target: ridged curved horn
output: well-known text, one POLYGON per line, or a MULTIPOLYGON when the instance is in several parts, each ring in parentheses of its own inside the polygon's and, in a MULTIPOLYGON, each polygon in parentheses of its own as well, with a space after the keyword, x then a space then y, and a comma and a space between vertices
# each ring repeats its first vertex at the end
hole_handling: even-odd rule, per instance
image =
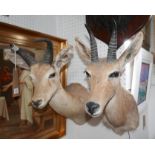
POLYGON ((94 35, 91 30, 89 26, 85 24, 85 26, 89 34, 90 38, 91 53, 91 62, 95 63, 99 61, 98 56, 97 45, 94 35))
POLYGON ((116 60, 116 56, 117 44, 117 25, 114 19, 114 26, 111 38, 109 44, 108 49, 107 60, 108 62, 112 62, 116 60))
POLYGON ((37 38, 39 39, 35 39, 34 42, 43 42, 47 43, 47 47, 45 51, 44 58, 43 56, 43 61, 42 62, 47 64, 51 64, 53 61, 53 44, 49 39, 45 38, 37 38))
POLYGON ((33 56, 28 52, 31 52, 23 48, 20 48, 13 44, 10 45, 12 51, 14 52, 18 52, 16 53, 19 54, 25 61, 29 66, 33 66, 32 65, 37 63, 34 56, 33 56))

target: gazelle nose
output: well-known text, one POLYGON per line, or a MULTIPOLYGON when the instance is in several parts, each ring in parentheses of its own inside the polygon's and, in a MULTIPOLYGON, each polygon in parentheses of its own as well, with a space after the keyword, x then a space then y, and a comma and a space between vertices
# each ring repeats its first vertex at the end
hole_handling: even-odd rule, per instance
POLYGON ((38 100, 36 101, 32 101, 32 105, 34 108, 38 108, 39 106, 40 104, 41 106, 42 100, 38 100))
POLYGON ((86 105, 87 108, 89 113, 93 115, 99 107, 99 104, 92 102, 88 102, 86 105))

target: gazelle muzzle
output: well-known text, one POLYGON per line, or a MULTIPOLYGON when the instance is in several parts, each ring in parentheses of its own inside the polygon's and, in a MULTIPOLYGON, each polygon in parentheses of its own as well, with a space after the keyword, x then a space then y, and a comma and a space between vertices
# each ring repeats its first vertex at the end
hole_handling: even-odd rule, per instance
POLYGON ((100 105, 94 102, 90 102, 86 103, 86 112, 90 115, 94 117, 96 114, 96 113, 100 107, 100 105))

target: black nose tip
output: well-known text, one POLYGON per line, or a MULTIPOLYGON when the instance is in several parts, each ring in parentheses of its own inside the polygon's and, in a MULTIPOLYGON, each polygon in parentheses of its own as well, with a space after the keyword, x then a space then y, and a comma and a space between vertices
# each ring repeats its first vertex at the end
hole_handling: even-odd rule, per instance
POLYGON ((87 109, 88 107, 88 111, 90 114, 94 114, 99 107, 99 104, 92 102, 88 102, 86 105, 87 109))
POLYGON ((42 101, 43 100, 38 100, 36 101, 32 101, 32 103, 33 107, 38 108, 42 101))

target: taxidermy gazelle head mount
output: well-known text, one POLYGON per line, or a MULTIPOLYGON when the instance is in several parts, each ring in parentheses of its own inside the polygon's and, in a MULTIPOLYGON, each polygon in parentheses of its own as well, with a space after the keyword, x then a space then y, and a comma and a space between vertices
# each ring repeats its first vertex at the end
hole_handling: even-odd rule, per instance
POLYGON ((52 42, 46 39, 40 39, 36 41, 43 41, 47 43, 47 49, 43 58, 42 62, 36 62, 34 58, 30 55, 29 55, 27 51, 24 51, 24 49, 20 49, 16 50, 18 55, 20 56, 26 61, 30 68, 30 75, 33 83, 34 89, 34 93, 32 99, 32 103, 33 107, 40 109, 44 108, 48 103, 55 111, 61 115, 71 119, 72 120, 76 123, 80 125, 84 124, 90 118, 86 113, 84 108, 85 106, 85 102, 88 96, 88 91, 84 87, 77 83, 73 83, 69 85, 65 88, 63 88, 61 83, 59 74, 62 67, 70 62, 73 56, 73 49, 71 45, 67 48, 60 51, 56 56, 54 60, 53 59, 53 47, 52 42))
POLYGON ((131 38, 132 41, 130 45, 118 59, 116 59, 117 43, 117 26, 118 25, 114 24, 114 27, 109 45, 108 50, 107 58, 101 59, 98 58, 97 44, 96 43, 95 38, 89 27, 86 24, 86 27, 90 37, 90 45, 91 49, 87 48, 78 38, 75 39, 76 43, 76 47, 80 57, 85 64, 86 66, 85 74, 86 74, 88 81, 90 85, 90 95, 85 105, 85 110, 89 115, 93 117, 97 117, 101 115, 106 109, 109 103, 109 108, 111 104, 111 102, 115 102, 115 108, 119 109, 118 111, 123 109, 123 103, 128 104, 127 102, 131 102, 135 103, 134 99, 132 97, 132 100, 128 100, 128 96, 132 96, 122 88, 120 82, 120 77, 123 71, 126 64, 134 59, 134 58, 139 51, 142 45, 143 40, 143 36, 142 32, 137 33, 136 35, 131 38), (122 106, 121 108, 117 102, 123 102, 121 106, 122 106))
MULTIPOLYGON (((60 80, 59 73, 62 67, 68 63, 69 63, 73 55, 72 50, 72 46, 67 47, 69 48, 64 49, 58 54, 57 55, 53 61, 53 45, 51 41, 47 39, 36 39, 35 42, 43 42, 47 43, 47 48, 45 51, 45 53, 42 61, 41 62, 37 62, 34 57, 30 55, 27 51, 21 48, 17 49, 17 54, 21 56, 24 61, 28 64, 30 72, 30 77, 31 77, 34 88, 34 91, 32 99, 32 106, 36 108, 40 109, 44 108, 55 94, 58 88, 62 87, 60 83, 60 80)), ((13 45, 11 49, 15 51, 15 45, 13 45)))

